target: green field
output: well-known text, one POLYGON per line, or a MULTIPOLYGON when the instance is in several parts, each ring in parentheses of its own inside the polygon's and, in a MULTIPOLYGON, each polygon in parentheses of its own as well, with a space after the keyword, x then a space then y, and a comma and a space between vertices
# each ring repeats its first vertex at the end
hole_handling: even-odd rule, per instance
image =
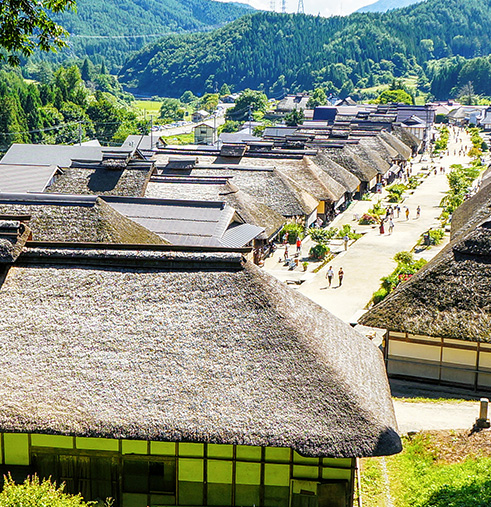
POLYGON ((161 101, 143 100, 135 100, 133 103, 134 107, 136 107, 141 113, 142 118, 146 115, 147 117, 152 116, 156 119, 158 118, 160 113, 160 108, 162 103, 161 101))

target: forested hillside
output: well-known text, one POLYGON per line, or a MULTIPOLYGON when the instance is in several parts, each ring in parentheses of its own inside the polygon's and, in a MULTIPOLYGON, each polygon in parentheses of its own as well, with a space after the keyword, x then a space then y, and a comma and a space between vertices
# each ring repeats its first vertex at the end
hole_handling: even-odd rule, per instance
POLYGON ((162 35, 173 32, 208 30, 223 25, 253 10, 247 5, 236 3, 225 3, 209 0, 77 0, 77 12, 66 12, 54 15, 54 19, 70 32, 69 48, 51 57, 61 63, 71 56, 79 58, 90 57, 98 64, 96 56, 103 55, 110 70, 117 68, 128 58, 128 53, 140 49, 162 35))
POLYGON ((356 13, 349 16, 328 18, 263 12, 246 16, 220 29, 207 33, 169 36, 145 48, 126 63, 120 73, 120 79, 130 91, 167 96, 180 96, 186 89, 198 93, 212 90, 226 82, 236 90, 248 88, 264 89, 274 96, 281 96, 286 90, 293 91, 319 87, 348 91, 355 86, 373 86, 380 79, 402 76, 409 70, 418 73, 422 80, 426 79, 423 68, 427 61, 461 55, 468 58, 489 54, 491 50, 491 0, 429 0, 405 8, 384 13, 356 13))

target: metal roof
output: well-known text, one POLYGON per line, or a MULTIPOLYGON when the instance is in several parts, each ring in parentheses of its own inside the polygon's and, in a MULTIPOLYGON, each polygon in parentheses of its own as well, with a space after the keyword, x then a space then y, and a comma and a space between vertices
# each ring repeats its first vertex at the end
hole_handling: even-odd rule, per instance
POLYGON ((13 144, 2 158, 0 164, 28 164, 55 165, 62 168, 66 168, 71 166, 72 160, 79 160, 102 161, 104 152, 108 151, 113 152, 130 153, 132 150, 128 148, 106 148, 98 146, 62 145, 20 144, 13 144))
POLYGON ((0 164, 0 192, 9 193, 43 192, 50 183, 56 173, 60 169, 55 165, 38 165, 16 164, 0 164))
POLYGON ((264 231, 265 229, 248 224, 249 228, 243 228, 229 233, 229 229, 235 229, 239 221, 243 221, 236 213, 235 209, 223 202, 213 201, 196 201, 138 198, 122 198, 110 196, 102 196, 104 200, 117 211, 165 239, 176 245, 241 247, 245 246, 253 239, 264 231))

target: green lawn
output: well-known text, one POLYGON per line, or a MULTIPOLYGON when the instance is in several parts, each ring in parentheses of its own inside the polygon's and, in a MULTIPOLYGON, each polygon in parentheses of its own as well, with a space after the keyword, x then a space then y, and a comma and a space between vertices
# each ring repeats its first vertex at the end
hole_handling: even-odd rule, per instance
POLYGON ((185 145, 194 144, 194 133, 193 132, 186 134, 182 134, 170 136, 161 136, 161 137, 167 144, 172 145, 185 145))
POLYGON ((405 437, 403 441, 404 449, 400 455, 384 458, 372 458, 362 460, 362 497, 364 507, 387 507, 389 490, 394 507, 482 507, 491 505, 491 444, 488 431, 472 434, 467 431, 451 431, 449 432, 423 432, 410 437, 405 437), (384 460, 386 465, 387 475, 384 470, 384 460))
POLYGON ((161 101, 143 100, 136 100, 132 103, 137 109, 141 111, 141 115, 144 116, 146 111, 146 116, 153 116, 155 120, 159 117, 160 109, 162 103, 161 101))

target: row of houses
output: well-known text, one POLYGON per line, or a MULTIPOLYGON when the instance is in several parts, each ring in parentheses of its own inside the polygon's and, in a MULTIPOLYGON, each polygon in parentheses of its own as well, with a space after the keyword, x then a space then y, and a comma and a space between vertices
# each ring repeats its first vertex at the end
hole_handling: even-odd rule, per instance
POLYGON ((117 507, 174 506, 348 507, 353 504, 357 457, 391 455, 401 449, 382 356, 369 340, 300 294, 280 283, 248 260, 250 239, 273 234, 290 214, 310 216, 320 203, 304 187, 328 192, 328 173, 308 157, 242 157, 238 160, 198 154, 153 153, 151 158, 141 149, 13 145, 0 164, 0 357, 3 401, 0 410, 0 470, 19 481, 32 472, 66 484, 66 490, 99 502, 111 497, 117 507))

